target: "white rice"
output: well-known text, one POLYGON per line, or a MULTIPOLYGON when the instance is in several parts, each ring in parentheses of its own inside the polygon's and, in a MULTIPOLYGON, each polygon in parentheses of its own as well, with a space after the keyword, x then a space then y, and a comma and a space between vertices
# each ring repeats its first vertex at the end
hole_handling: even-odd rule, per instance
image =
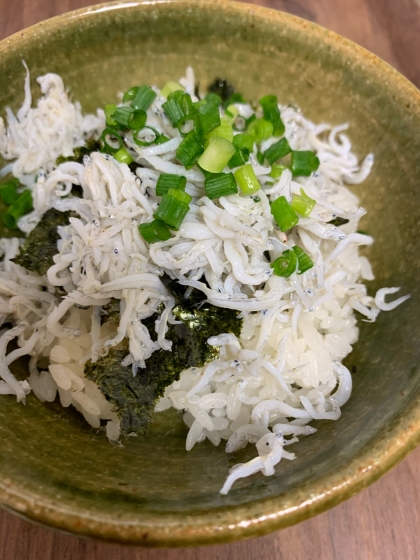
MULTIPOLYGON (((337 420, 352 391, 351 373, 341 363, 359 338, 354 309, 373 322, 380 311, 392 310, 410 296, 405 296, 387 304, 384 297, 400 288, 383 288, 372 298, 362 281, 374 278, 367 256, 359 256, 359 248, 373 243, 372 237, 357 232, 359 218, 366 213, 345 184, 361 183, 369 174, 375 158, 370 153, 359 163, 344 132, 348 125, 312 124, 297 108, 279 106, 291 148, 315 151, 321 163, 317 172, 306 178, 293 178, 287 169, 277 181, 268 176, 272 168, 258 165, 255 151, 250 158, 262 188, 254 197, 231 195, 212 202, 204 194, 202 173, 197 167, 187 171, 174 160, 181 137, 171 126, 161 107, 164 99, 158 95, 148 112, 148 124, 171 138, 170 142, 144 149, 132 144, 132 156, 143 165, 134 176, 128 166, 97 152, 85 158, 83 165, 70 162, 54 167, 58 154, 71 155, 73 148, 104 128, 104 114, 82 116, 80 105, 71 103, 60 77, 51 73, 38 79, 44 97, 32 109, 28 73, 25 83, 25 101, 16 116, 7 108, 7 125, 0 118, 0 154, 11 162, 0 174, 11 172, 34 193, 34 212, 18 221, 23 232, 30 232, 48 208, 77 211, 79 217, 59 229, 60 238, 54 264, 43 278, 9 261, 18 253, 21 239, 0 239, 0 323, 13 322, 15 328, 0 332, 0 394, 13 394, 22 402, 31 389, 41 401, 52 402, 58 393, 62 406, 74 406, 95 429, 105 420, 107 438, 119 441, 119 419, 94 382, 84 379, 83 363, 96 360, 127 337, 130 352, 123 364, 133 366, 133 376, 155 350, 172 347, 165 335, 175 303, 158 277, 165 271, 187 287, 202 289, 211 304, 240 312, 244 324, 240 338, 224 332, 208 341, 221 349, 219 359, 202 367, 184 371, 155 406, 157 411, 173 408, 183 411, 187 427, 186 450, 207 439, 216 446, 224 439, 226 452, 232 453, 252 442, 257 446, 258 458, 232 469, 221 491, 225 495, 237 479, 259 471, 268 476, 282 459, 295 459, 283 447, 316 430, 308 425, 313 419, 337 420), (148 246, 138 234, 138 224, 149 221, 159 202, 154 189, 161 171, 187 176, 187 192, 194 198, 182 227, 170 240, 148 246), (298 225, 286 235, 277 229, 268 204, 282 194, 289 200, 302 189, 317 203, 309 218, 300 220, 298 225), (295 244, 301 246, 315 262, 312 270, 289 278, 275 277, 263 253, 269 250, 272 261, 295 244), (121 299, 121 319, 118 327, 110 322, 100 325, 101 309, 112 298, 121 299), (31 355, 29 381, 17 382, 8 366, 22 354, 31 355), (165 307, 154 342, 140 323, 163 303, 165 307), (84 199, 67 197, 73 183, 83 187, 84 199), (16 337, 20 350, 6 356, 7 343, 16 337), (350 221, 340 228, 325 223, 339 216, 350 221), (59 285, 69 294, 59 302, 55 294, 59 285), (198 280, 204 275, 209 287, 198 280)), ((194 76, 190 68, 181 82, 194 99, 194 76)), ((247 117, 253 112, 248 105, 236 104, 240 115, 247 117)))

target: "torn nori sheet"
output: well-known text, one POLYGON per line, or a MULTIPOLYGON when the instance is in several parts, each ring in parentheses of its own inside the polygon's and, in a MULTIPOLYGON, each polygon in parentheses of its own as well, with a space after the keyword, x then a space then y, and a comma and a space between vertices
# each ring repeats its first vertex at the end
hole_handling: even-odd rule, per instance
POLYGON ((89 155, 93 152, 101 150, 101 145, 99 141, 91 137, 86 142, 84 146, 80 146, 73 148, 73 155, 67 157, 60 155, 56 160, 56 164, 57 166, 63 163, 68 162, 72 162, 83 163, 84 156, 89 155))
POLYGON ((49 210, 42 216, 41 220, 38 224, 29 234, 20 249, 19 253, 12 261, 28 270, 42 275, 46 274, 47 270, 54 264, 53 257, 58 253, 57 242, 60 238, 56 227, 68 225, 70 217, 76 215, 71 212, 61 212, 53 208, 49 210))
POLYGON ((344 218, 338 217, 337 217, 332 220, 326 223, 333 225, 337 227, 339 227, 348 223, 349 223, 349 220, 344 218))
POLYGON ((227 101, 236 91, 234 87, 227 80, 223 78, 216 78, 213 82, 208 88, 208 91, 216 94, 220 96, 223 101, 227 101))
MULTIPOLYGON (((104 396, 114 405, 117 413, 121 420, 121 432, 125 435, 133 432, 144 436, 152 419, 154 406, 158 398, 162 396, 166 387, 179 378, 180 373, 185 369, 192 367, 200 367, 218 357, 220 350, 207 344, 207 338, 227 332, 240 336, 242 320, 237 317, 238 311, 213 306, 205 301, 199 310, 189 306, 180 304, 174 307, 172 314, 179 324, 168 324, 166 339, 172 341, 172 351, 160 350, 154 352, 146 361, 146 367, 137 369, 137 375, 133 377, 132 366, 125 367, 120 364, 128 353, 128 339, 123 340, 122 349, 111 349, 108 355, 99 359, 95 363, 89 362, 85 365, 85 376, 97 383, 104 396)), ((160 317, 158 312, 142 322, 148 329, 152 339, 156 340, 155 321, 160 317)), ((185 292, 185 287, 181 287, 185 292)))

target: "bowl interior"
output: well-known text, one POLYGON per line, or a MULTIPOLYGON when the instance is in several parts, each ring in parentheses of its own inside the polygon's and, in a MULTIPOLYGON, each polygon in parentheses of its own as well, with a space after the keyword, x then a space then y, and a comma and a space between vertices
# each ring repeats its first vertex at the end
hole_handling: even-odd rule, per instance
POLYGON ((57 72, 86 111, 114 101, 118 93, 139 82, 159 85, 183 75, 188 64, 193 66, 200 86, 206 86, 215 76, 226 76, 246 97, 256 100, 263 94, 276 93, 282 102, 299 104, 305 115, 316 122, 347 123, 355 151, 361 156, 373 150, 376 160, 373 172, 363 186, 354 188, 368 212, 361 227, 377 240, 369 252, 377 279, 368 284, 371 295, 381 286, 402 286, 404 293, 412 293, 412 300, 391 313, 382 313, 375 324, 360 322, 360 339, 346 363, 354 369, 354 392, 339 421, 314 423, 319 432, 290 447, 297 455, 295 462, 282 461, 273 477, 254 476, 238 482, 226 498, 218 493, 230 466, 255 456, 254 447, 230 455, 206 442, 185 452, 186 429, 180 416, 173 411, 158 414, 147 439, 127 438, 122 446, 110 445, 103 434, 91 430, 74 410, 63 409, 57 404, 42 404, 31 394, 26 406, 17 405, 13 397, 3 397, 0 409, 1 452, 0 459, 2 502, 25 516, 73 531, 116 540, 149 544, 188 544, 231 539, 264 532, 276 526, 289 524, 330 504, 325 496, 341 483, 343 488, 337 500, 349 495, 344 484, 359 472, 362 456, 374 465, 391 466, 383 459, 386 437, 396 438, 394 431, 419 395, 419 334, 414 327, 419 310, 417 285, 420 248, 416 228, 420 218, 419 190, 420 176, 420 103, 416 90, 384 63, 337 36, 292 16, 231 3, 181 1, 100 6, 44 23, 0 44, 0 115, 7 104, 16 108, 23 99, 24 70, 20 60, 25 59, 31 71, 33 95, 38 95, 35 78, 47 72, 57 72))

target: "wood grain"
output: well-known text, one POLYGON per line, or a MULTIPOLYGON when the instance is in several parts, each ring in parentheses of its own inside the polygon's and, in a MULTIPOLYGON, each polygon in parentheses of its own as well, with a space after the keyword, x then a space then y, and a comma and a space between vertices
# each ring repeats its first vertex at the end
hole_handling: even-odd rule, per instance
MULTIPOLYGON (((0 560, 257 560, 415 560, 420 559, 418 530, 420 526, 420 447, 397 467, 378 482, 351 500, 313 519, 269 536, 229 545, 179 550, 151 550, 137 549, 88 541, 30 524, 4 512, 0 512, 0 560)), ((420 83, 420 3, 416 0, 254 0, 257 4, 283 10, 316 22, 349 38, 375 53, 395 67, 419 87, 420 83)), ((0 39, 39 21, 66 11, 94 3, 87 0, 0 0, 0 39)))

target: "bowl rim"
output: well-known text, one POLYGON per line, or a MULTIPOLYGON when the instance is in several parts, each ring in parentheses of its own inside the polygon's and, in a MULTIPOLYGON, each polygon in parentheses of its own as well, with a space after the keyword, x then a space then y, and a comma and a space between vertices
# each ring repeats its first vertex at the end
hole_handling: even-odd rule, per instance
MULTIPOLYGON (((70 533, 116 543, 156 547, 175 547, 222 543, 258 536, 292 525, 316 515, 346 500, 374 482, 405 457, 420 441, 420 396, 402 415, 396 418, 376 435, 372 445, 355 456, 346 466, 293 490, 278 498, 267 498, 240 506, 228 506, 218 509, 217 516, 213 511, 190 517, 171 514, 161 516, 145 521, 134 513, 130 522, 92 515, 87 511, 70 510, 62 507, 52 499, 45 499, 23 492, 13 481, 0 477, 0 505, 8 511, 25 519, 70 533)), ((316 24, 287 13, 251 4, 219 0, 118 0, 113 2, 97 4, 62 14, 35 24, 0 41, 0 55, 11 49, 17 49, 31 41, 31 36, 56 30, 64 25, 77 25, 78 20, 104 11, 133 9, 160 4, 214 6, 253 18, 272 22, 307 33, 336 50, 345 53, 346 57, 373 73, 386 89, 393 91, 420 116, 420 91, 407 79, 387 63, 357 44, 316 24)))

